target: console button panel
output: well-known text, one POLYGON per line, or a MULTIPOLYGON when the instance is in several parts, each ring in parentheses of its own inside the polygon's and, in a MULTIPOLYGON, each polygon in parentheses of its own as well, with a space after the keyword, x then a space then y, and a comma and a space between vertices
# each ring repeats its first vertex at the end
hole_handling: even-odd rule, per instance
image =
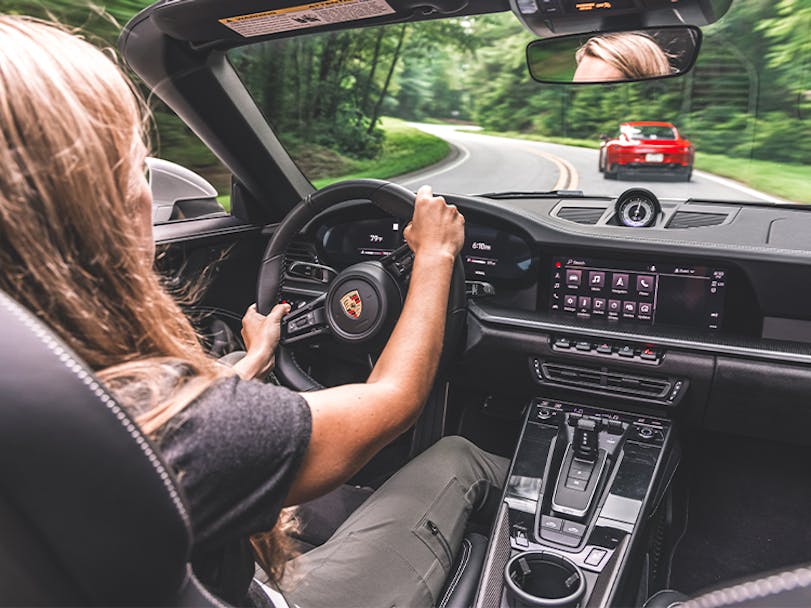
POLYGON ((551 344, 554 351, 568 352, 575 351, 579 353, 588 353, 603 359, 612 358, 626 360, 632 360, 636 362, 656 365, 660 364, 665 354, 665 350, 649 345, 643 345, 617 341, 595 341, 581 338, 575 339, 564 336, 556 336, 551 338, 551 344))
POLYGON ((558 551, 587 571, 600 573, 627 535, 632 532, 642 514, 655 470, 667 444, 671 422, 660 418, 611 411, 596 407, 537 397, 530 405, 526 425, 517 449, 504 497, 508 511, 510 542, 513 550, 531 550, 558 551), (575 451, 573 441, 577 430, 597 434, 595 458, 590 460, 590 450, 575 451))

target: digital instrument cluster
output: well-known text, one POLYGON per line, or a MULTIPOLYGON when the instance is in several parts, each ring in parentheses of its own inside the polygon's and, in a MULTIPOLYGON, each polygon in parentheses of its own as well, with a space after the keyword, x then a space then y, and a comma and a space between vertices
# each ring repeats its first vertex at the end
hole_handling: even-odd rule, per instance
POLYGON ((565 257, 557 256, 552 258, 550 300, 549 307, 552 312, 581 319, 590 319, 641 324, 677 326, 714 331, 720 329, 723 321, 727 275, 726 269, 712 267, 666 263, 634 263, 579 257, 565 257))
MULTIPOLYGON (((468 220, 465 227, 465 243, 461 254, 465 267, 466 279, 476 281, 509 283, 536 282, 536 276, 534 270, 535 260, 531 246, 526 239, 508 230, 476 223, 468 220)), ((323 226, 317 233, 320 252, 327 263, 342 268, 365 260, 382 258, 404 242, 402 232, 405 227, 400 221, 390 218, 370 219, 362 219, 323 226)))

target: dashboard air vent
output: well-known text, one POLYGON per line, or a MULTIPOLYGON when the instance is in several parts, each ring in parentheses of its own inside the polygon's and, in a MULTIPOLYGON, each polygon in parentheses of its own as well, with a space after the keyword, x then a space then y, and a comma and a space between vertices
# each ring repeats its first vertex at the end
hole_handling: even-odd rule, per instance
POLYGON ((662 400, 666 399, 671 388, 671 380, 647 376, 630 375, 618 372, 609 371, 603 368, 599 369, 546 362, 535 360, 533 366, 538 378, 542 382, 622 394, 639 398, 662 400))
POLYGON ((713 226, 722 224, 727 219, 728 215, 721 213, 711 213, 688 211, 677 211, 672 217, 666 227, 669 229, 684 229, 713 226))
POLYGON ((593 225, 597 223, 605 212, 605 208, 597 207, 586 207, 564 206, 557 211, 557 217, 564 220, 580 224, 593 225))
POLYGON ((287 252, 287 258, 288 262, 298 261, 316 263, 318 262, 317 253, 313 244, 300 240, 294 240, 288 245, 287 252))

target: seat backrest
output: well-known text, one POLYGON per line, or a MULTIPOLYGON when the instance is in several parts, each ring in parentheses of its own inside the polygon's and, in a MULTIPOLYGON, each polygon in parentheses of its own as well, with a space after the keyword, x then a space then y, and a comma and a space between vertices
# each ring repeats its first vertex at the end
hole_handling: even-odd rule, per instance
MULTIPOLYGON (((186 506, 172 475, 150 441, 142 435, 130 417, 95 378, 91 372, 41 321, 0 291, 0 525, 0 605, 177 605, 179 594, 189 587, 190 577, 187 564, 191 546, 191 528, 186 506)), ((206 603, 217 603, 214 598, 206 598, 206 603)))

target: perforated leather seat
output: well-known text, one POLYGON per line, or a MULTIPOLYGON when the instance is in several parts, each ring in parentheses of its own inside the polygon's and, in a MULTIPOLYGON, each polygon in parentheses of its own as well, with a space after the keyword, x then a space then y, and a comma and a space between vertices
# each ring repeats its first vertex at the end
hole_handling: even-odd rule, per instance
POLYGON ((206 592, 192 574, 188 562, 192 539, 190 521, 183 498, 173 478, 155 448, 85 366, 42 323, 0 291, 0 455, 0 603, 7 605, 167 605, 222 606, 221 602, 206 592))
MULTIPOLYGON (((41 321, 0 291, 0 405, 0 605, 163 606, 224 606, 223 602, 209 594, 195 578, 188 563, 192 544, 191 523, 182 493, 155 447, 88 369, 41 321)), ((469 534, 443 593, 443 606, 465 606, 471 603, 486 546, 486 538, 469 534)), ((264 602, 285 606, 284 598, 266 588, 264 602)))

